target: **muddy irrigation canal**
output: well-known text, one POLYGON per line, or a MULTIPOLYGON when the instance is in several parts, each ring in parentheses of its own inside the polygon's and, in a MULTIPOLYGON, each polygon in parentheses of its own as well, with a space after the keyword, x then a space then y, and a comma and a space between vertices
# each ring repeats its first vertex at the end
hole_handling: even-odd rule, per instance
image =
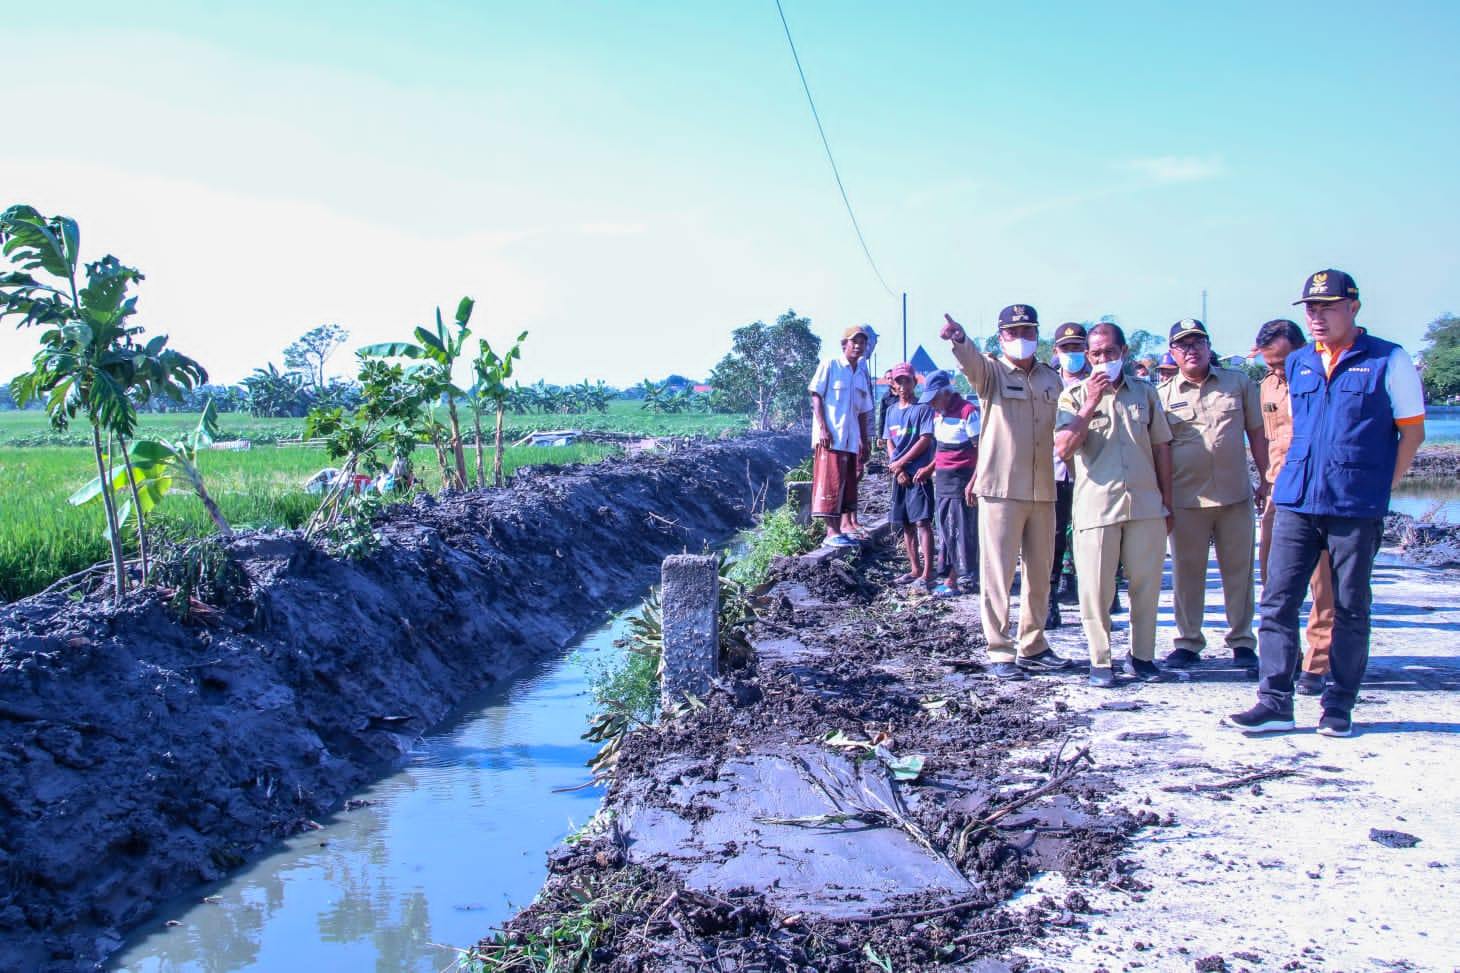
POLYGON ((462 703, 461 709, 416 744, 404 768, 349 798, 345 813, 333 815, 220 883, 186 893, 133 933, 107 969, 132 973, 267 971, 384 970, 432 973, 451 967, 465 948, 532 901, 546 877, 546 854, 597 812, 601 789, 577 787, 587 779, 586 765, 599 747, 580 738, 594 710, 588 674, 622 656, 613 643, 627 628, 622 617, 575 642, 568 657, 552 660, 462 703))
POLYGON ((255 862, 279 840, 313 831, 365 785, 400 766, 416 739, 447 717, 464 699, 561 652, 572 639, 642 593, 666 554, 701 550, 750 525, 754 508, 781 502, 783 471, 806 456, 805 435, 755 435, 582 467, 517 473, 508 489, 419 500, 389 513, 379 527, 384 547, 361 561, 339 561, 288 533, 243 535, 228 551, 245 582, 216 610, 178 620, 158 593, 137 595, 117 609, 54 594, 0 606, 0 970, 92 970, 164 901, 255 862))

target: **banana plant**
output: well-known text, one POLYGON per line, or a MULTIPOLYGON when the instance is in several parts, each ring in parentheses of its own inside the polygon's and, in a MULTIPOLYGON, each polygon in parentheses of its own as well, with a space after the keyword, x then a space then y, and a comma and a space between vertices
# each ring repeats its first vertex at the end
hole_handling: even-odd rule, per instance
POLYGON ((486 339, 479 339, 478 355, 472 365, 476 379, 473 391, 473 397, 476 426, 476 450, 478 486, 485 487, 481 419, 483 404, 490 402, 495 409, 495 451, 493 481, 496 487, 503 486, 503 461, 504 445, 503 438, 504 416, 508 403, 515 390, 506 384, 513 374, 514 364, 521 356, 521 346, 529 334, 524 330, 517 338, 512 347, 499 357, 486 339))
POLYGON ((449 417, 451 454, 454 460, 454 469, 449 471, 450 486, 463 491, 468 485, 466 462, 456 404, 457 398, 468 398, 468 392, 454 384, 452 374, 455 363, 461 356, 470 331, 467 327, 475 302, 469 297, 462 297, 455 312, 455 332, 444 324, 440 308, 436 309, 435 330, 417 326, 414 331, 415 342, 390 342, 368 345, 360 349, 359 354, 372 357, 401 357, 421 362, 407 372, 411 378, 421 384, 432 396, 445 398, 449 417))
MULTIPOLYGON (((121 504, 117 516, 119 528, 135 515, 139 522, 180 483, 196 494, 222 535, 231 539, 233 531, 207 490, 199 464, 199 454, 215 441, 219 435, 217 408, 210 397, 206 404, 196 428, 180 441, 141 439, 133 440, 126 449, 127 463, 119 468, 113 463, 110 487, 113 493, 128 488, 132 497, 121 504)), ((80 506, 95 502, 105 495, 104 481, 98 476, 70 497, 70 504, 80 506)))

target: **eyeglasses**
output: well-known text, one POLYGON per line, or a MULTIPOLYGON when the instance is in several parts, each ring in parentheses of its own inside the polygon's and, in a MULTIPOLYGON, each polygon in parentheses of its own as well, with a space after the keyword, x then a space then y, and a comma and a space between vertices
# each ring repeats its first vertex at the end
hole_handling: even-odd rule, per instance
POLYGON ((1176 354, 1191 355, 1205 350, 1207 346, 1207 341, 1199 339, 1195 341, 1178 343, 1171 346, 1172 352, 1176 354))

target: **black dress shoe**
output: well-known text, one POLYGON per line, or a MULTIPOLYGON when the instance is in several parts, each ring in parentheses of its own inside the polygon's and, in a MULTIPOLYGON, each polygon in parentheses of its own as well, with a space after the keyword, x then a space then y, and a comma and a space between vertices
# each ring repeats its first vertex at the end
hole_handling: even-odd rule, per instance
POLYGON ((1153 661, 1136 659, 1128 656, 1123 664, 1124 671, 1128 674, 1143 682, 1157 682, 1162 680, 1163 674, 1153 661))
POLYGON ((1092 667, 1091 667, 1088 679, 1089 685, 1096 688, 1111 688, 1116 685, 1112 667, 1092 667))
POLYGON ((1038 655, 1027 657, 1020 657, 1016 663, 1020 668, 1033 671, 1057 671, 1067 669, 1072 666, 1071 661, 1060 656, 1052 649, 1047 649, 1038 655))
POLYGON ((1177 648, 1167 655, 1164 661, 1168 668, 1187 668, 1201 661, 1200 654, 1184 648, 1177 648))
POLYGON ((1023 681, 1028 680, 1029 676, 1020 666, 1013 662, 996 662, 991 667, 993 675, 1001 681, 1023 681))

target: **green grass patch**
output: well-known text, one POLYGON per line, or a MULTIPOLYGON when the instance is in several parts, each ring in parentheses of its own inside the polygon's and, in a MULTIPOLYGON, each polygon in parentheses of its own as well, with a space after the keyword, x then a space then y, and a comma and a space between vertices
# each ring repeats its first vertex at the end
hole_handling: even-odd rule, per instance
MULTIPOLYGON (((7 500, 0 508, 0 600, 10 601, 41 590, 55 581, 110 557, 102 532, 103 522, 100 506, 72 507, 66 499, 96 475, 89 447, 0 447, 0 481, 7 489, 7 500)), ((333 465, 321 448, 263 446, 242 452, 206 451, 199 461, 210 492, 224 516, 234 528, 298 528, 309 518, 321 499, 302 490, 303 483, 319 469, 333 465)), ((172 537, 201 537, 215 531, 199 499, 179 488, 153 512, 152 519, 165 525, 172 537)), ((523 466, 597 462, 615 450, 590 443, 563 447, 526 447, 506 449, 503 470, 509 473, 523 466)), ((440 490, 440 475, 433 450, 418 449, 412 459, 428 491, 440 490)), ((124 528, 129 550, 135 550, 135 536, 130 528, 124 528)))
POLYGON ((730 569, 730 578, 748 588, 753 588, 766 581, 772 560, 778 556, 789 556, 804 553, 816 545, 816 539, 812 527, 797 524, 796 511, 788 504, 764 515, 756 529, 750 534, 748 550, 736 560, 730 569))

